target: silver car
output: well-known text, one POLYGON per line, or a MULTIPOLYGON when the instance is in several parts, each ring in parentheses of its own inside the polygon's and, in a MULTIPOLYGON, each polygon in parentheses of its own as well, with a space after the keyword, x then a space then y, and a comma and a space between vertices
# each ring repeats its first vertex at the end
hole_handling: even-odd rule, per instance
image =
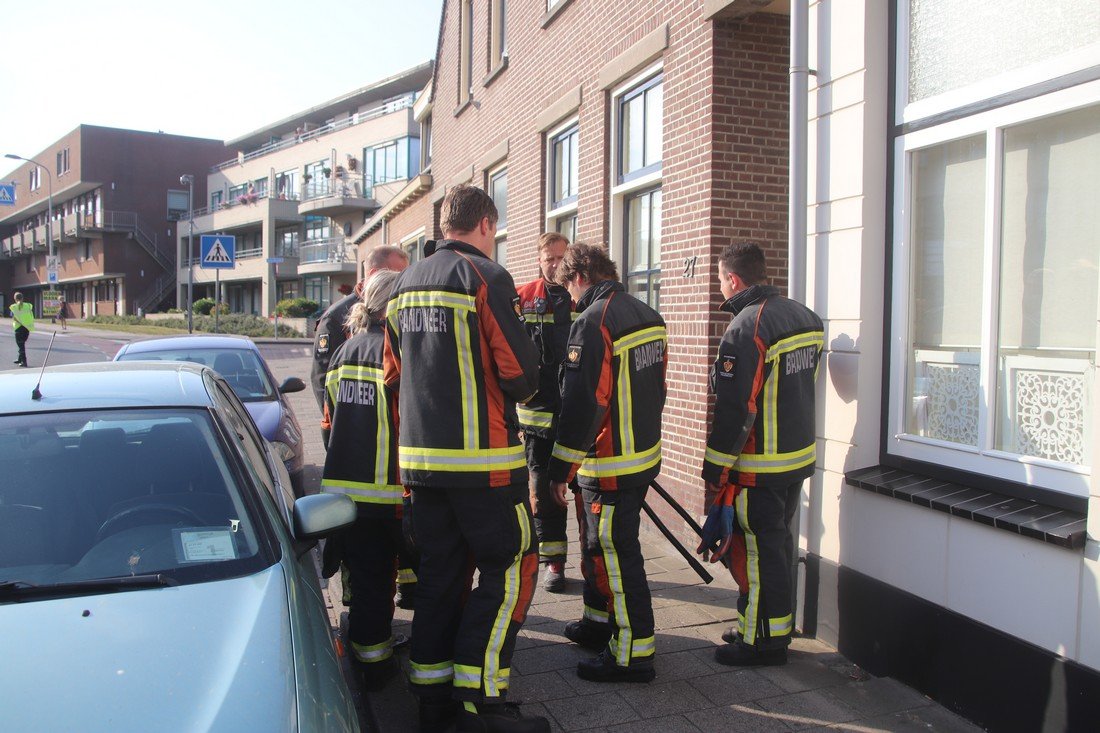
POLYGON ((359 723, 344 680, 310 552, 319 537, 355 521, 354 503, 340 495, 293 497, 288 474, 225 381, 209 368, 191 364, 107 363, 47 368, 36 390, 37 372, 0 376, 0 717, 3 730, 158 731, 356 731, 359 723))

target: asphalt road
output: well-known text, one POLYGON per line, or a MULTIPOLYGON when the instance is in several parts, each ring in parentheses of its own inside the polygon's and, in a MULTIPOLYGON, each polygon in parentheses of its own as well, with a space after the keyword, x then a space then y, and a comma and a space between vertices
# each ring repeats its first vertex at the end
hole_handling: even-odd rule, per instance
MULTIPOLYGON (((74 330, 64 332, 58 327, 47 322, 38 324, 27 343, 28 367, 40 368, 49 348, 49 365, 109 361, 127 339, 122 340, 101 336, 93 331, 78 332, 74 330)), ((22 368, 13 364, 17 351, 10 319, 0 319, 0 371, 22 368)))

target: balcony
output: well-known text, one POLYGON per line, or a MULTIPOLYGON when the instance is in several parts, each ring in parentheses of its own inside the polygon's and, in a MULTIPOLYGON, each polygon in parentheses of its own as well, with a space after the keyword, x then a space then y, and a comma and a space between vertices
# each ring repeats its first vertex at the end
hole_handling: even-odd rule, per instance
POLYGON ((302 198, 298 209, 299 213, 327 216, 334 216, 377 209, 379 204, 373 197, 373 191, 370 180, 364 175, 338 170, 331 180, 311 181, 304 186, 302 198))
POLYGON ((346 238, 341 236, 318 240, 311 240, 304 242, 300 248, 300 256, 298 270, 299 275, 357 273, 357 247, 347 242, 346 238))
MULTIPOLYGON (((47 226, 44 224, 12 235, 0 241, 0 260, 36 252, 45 252, 49 250, 47 231, 47 226)), ((94 216, 89 215, 71 214, 55 219, 52 223, 52 235, 57 244, 75 243, 82 234, 83 230, 96 228, 91 224, 107 211, 94 216)))
MULTIPOLYGON (((235 199, 224 201, 212 208, 205 207, 194 210, 195 228, 196 235, 201 232, 221 231, 262 223, 270 216, 275 225, 300 222, 304 219, 299 213, 299 203, 294 195, 286 196, 273 196, 264 193, 240 196, 235 199)), ((183 219, 180 223, 185 229, 187 220, 183 219)))

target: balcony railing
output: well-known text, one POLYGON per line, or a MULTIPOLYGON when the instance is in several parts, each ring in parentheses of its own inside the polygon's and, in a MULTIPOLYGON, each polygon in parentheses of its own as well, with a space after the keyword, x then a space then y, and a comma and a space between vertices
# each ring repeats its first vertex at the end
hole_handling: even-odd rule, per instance
POLYGON ((312 180, 306 183, 303 187, 301 200, 306 201, 337 196, 347 198, 370 198, 372 194, 372 183, 367 175, 359 173, 353 173, 349 171, 344 173, 337 172, 332 178, 324 178, 320 180, 312 180))
POLYGON ((345 237, 333 237, 319 240, 308 240, 300 246, 300 264, 323 263, 354 263, 357 258, 357 246, 347 243, 345 237))
POLYGON ((356 113, 349 116, 286 139, 274 141, 248 153, 215 165, 209 171, 213 173, 230 168, 279 150, 285 149, 330 133, 351 127, 379 117, 412 107, 415 98, 415 94, 407 94, 365 111, 356 113))
MULTIPOLYGON (((206 215, 219 210, 225 210, 240 206, 245 206, 255 204, 264 199, 269 199, 298 200, 299 196, 297 192, 293 192, 286 194, 274 194, 267 192, 262 193, 244 194, 239 196, 231 197, 212 207, 204 207, 198 208, 193 211, 193 216, 198 217, 206 215)), ((186 217, 180 221, 187 222, 186 217)))

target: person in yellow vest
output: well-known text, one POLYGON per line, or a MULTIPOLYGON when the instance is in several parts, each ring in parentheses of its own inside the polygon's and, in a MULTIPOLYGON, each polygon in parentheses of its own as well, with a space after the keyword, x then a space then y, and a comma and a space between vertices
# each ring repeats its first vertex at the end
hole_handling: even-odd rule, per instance
POLYGON ((23 367, 28 366, 25 346, 30 334, 34 329, 34 320, 33 305, 24 302, 22 293, 17 291, 14 295, 14 303, 9 307, 13 320, 13 326, 18 352, 17 358, 14 363, 23 367))

